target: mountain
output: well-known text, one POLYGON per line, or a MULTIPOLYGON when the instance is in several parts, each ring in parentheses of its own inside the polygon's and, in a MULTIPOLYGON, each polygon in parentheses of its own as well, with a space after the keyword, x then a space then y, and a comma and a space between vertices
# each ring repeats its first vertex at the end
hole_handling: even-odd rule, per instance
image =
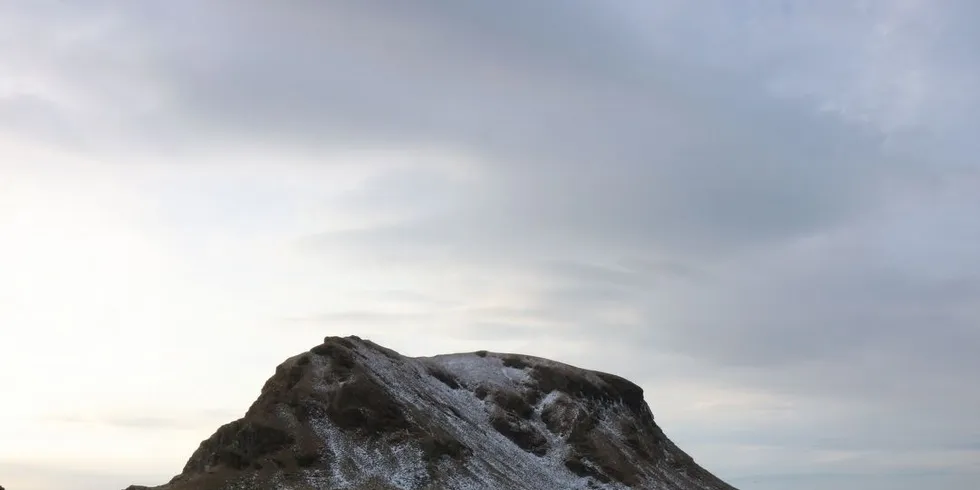
MULTIPOLYGON (((321 489, 382 490, 394 489, 527 490, 618 489, 681 490, 736 490, 704 470, 669 440, 655 422, 640 387, 620 377, 530 356, 481 352, 411 359, 371 342, 353 337, 327 337, 323 343, 280 364, 244 417, 222 426, 198 447, 177 477, 153 490, 304 490, 321 489)), ((147 490, 152 487, 131 486, 126 490, 147 490)))

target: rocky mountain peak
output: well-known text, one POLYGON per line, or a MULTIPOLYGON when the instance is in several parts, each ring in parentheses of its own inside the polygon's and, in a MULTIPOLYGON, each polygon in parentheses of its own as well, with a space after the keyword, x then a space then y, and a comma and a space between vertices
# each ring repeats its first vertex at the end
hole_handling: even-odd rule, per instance
MULTIPOLYGON (((642 388, 623 378, 530 356, 484 352, 411 358, 358 337, 327 337, 323 343, 280 364, 244 417, 222 426, 196 449, 179 475, 156 490, 284 489, 483 489, 518 490, 581 489, 734 490, 699 466, 663 434, 644 400, 642 388)), ((149 489, 132 485, 128 490, 149 489)))

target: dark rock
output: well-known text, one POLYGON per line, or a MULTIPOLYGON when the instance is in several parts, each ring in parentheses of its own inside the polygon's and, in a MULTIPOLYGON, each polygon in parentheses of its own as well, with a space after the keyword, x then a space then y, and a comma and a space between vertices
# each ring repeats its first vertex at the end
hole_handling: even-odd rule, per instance
POLYGON ((214 468, 225 467, 230 469, 239 470, 257 465, 261 467, 260 459, 274 454, 292 445, 295 440, 291 434, 283 429, 261 424, 260 422, 241 419, 220 427, 217 432, 201 444, 199 448, 185 466, 183 473, 208 471, 214 468))
POLYGON ((130 486, 127 490, 252 490, 282 488, 350 488, 364 490, 395 488, 395 477, 399 488, 496 488, 502 490, 551 490, 616 483, 630 488, 668 490, 734 490, 701 468, 668 440, 654 421, 640 387, 618 376, 585 370, 534 357, 483 352, 455 356, 413 359, 358 337, 326 337, 323 343, 279 365, 243 418, 224 425, 196 448, 179 475, 161 487, 130 486), (558 475, 540 459, 554 450, 563 455, 567 473, 558 475), (524 376, 508 370, 500 377, 501 368, 523 370, 524 376), (501 469, 514 468, 513 475, 501 469))
POLYGON ((610 374, 593 372, 590 373, 600 379, 600 383, 596 383, 589 379, 589 372, 572 368, 568 366, 558 367, 547 365, 535 365, 531 371, 531 375, 539 392, 545 393, 559 391, 577 398, 590 399, 606 402, 620 402, 634 410, 641 411, 645 405, 642 388, 622 378, 610 374))
POLYGON ((502 357, 503 366, 518 369, 525 369, 531 366, 527 362, 522 356, 516 355, 506 355, 502 357))
POLYGON ((490 400, 506 412, 519 418, 526 419, 530 417, 533 412, 533 407, 518 393, 512 391, 498 390, 490 393, 490 400))
POLYGON ((500 410, 492 412, 490 419, 493 428, 512 441, 523 450, 539 456, 546 454, 548 449, 547 445, 547 441, 543 434, 526 420, 507 412, 500 410))
POLYGON ((442 369, 430 366, 428 369, 429 374, 450 388, 455 390, 462 388, 453 375, 442 369))

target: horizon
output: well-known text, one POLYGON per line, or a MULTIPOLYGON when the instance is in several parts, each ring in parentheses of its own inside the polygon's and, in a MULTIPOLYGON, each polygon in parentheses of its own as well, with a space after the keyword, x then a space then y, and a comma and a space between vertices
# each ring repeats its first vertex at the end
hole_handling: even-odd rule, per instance
POLYGON ((482 350, 528 354, 622 376, 641 386, 660 427, 704 468, 742 490, 958 490, 980 480, 980 219, 980 166, 977 162, 980 64, 972 50, 980 40, 980 3, 963 0, 776 1, 662 1, 412 2, 333 0, 282 5, 271 2, 107 0, 84 2, 15 0, 0 3, 0 342, 0 485, 9 490, 89 490, 163 483, 178 473, 199 442, 245 411, 277 364, 331 335, 358 335, 410 356, 482 350))

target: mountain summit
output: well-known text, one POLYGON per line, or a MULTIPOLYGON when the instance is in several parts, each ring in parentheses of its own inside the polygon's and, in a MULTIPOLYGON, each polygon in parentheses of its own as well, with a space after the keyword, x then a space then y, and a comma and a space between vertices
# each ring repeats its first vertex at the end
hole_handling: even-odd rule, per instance
MULTIPOLYGON (((588 489, 735 490, 703 469, 668 439, 654 421, 640 387, 620 377, 530 356, 481 352, 411 359, 371 342, 353 337, 327 337, 322 344, 279 365, 243 418, 222 426, 198 447, 177 477, 154 490, 341 490, 422 489, 553 490, 588 489)), ((131 486, 126 490, 147 490, 151 487, 131 486)))

